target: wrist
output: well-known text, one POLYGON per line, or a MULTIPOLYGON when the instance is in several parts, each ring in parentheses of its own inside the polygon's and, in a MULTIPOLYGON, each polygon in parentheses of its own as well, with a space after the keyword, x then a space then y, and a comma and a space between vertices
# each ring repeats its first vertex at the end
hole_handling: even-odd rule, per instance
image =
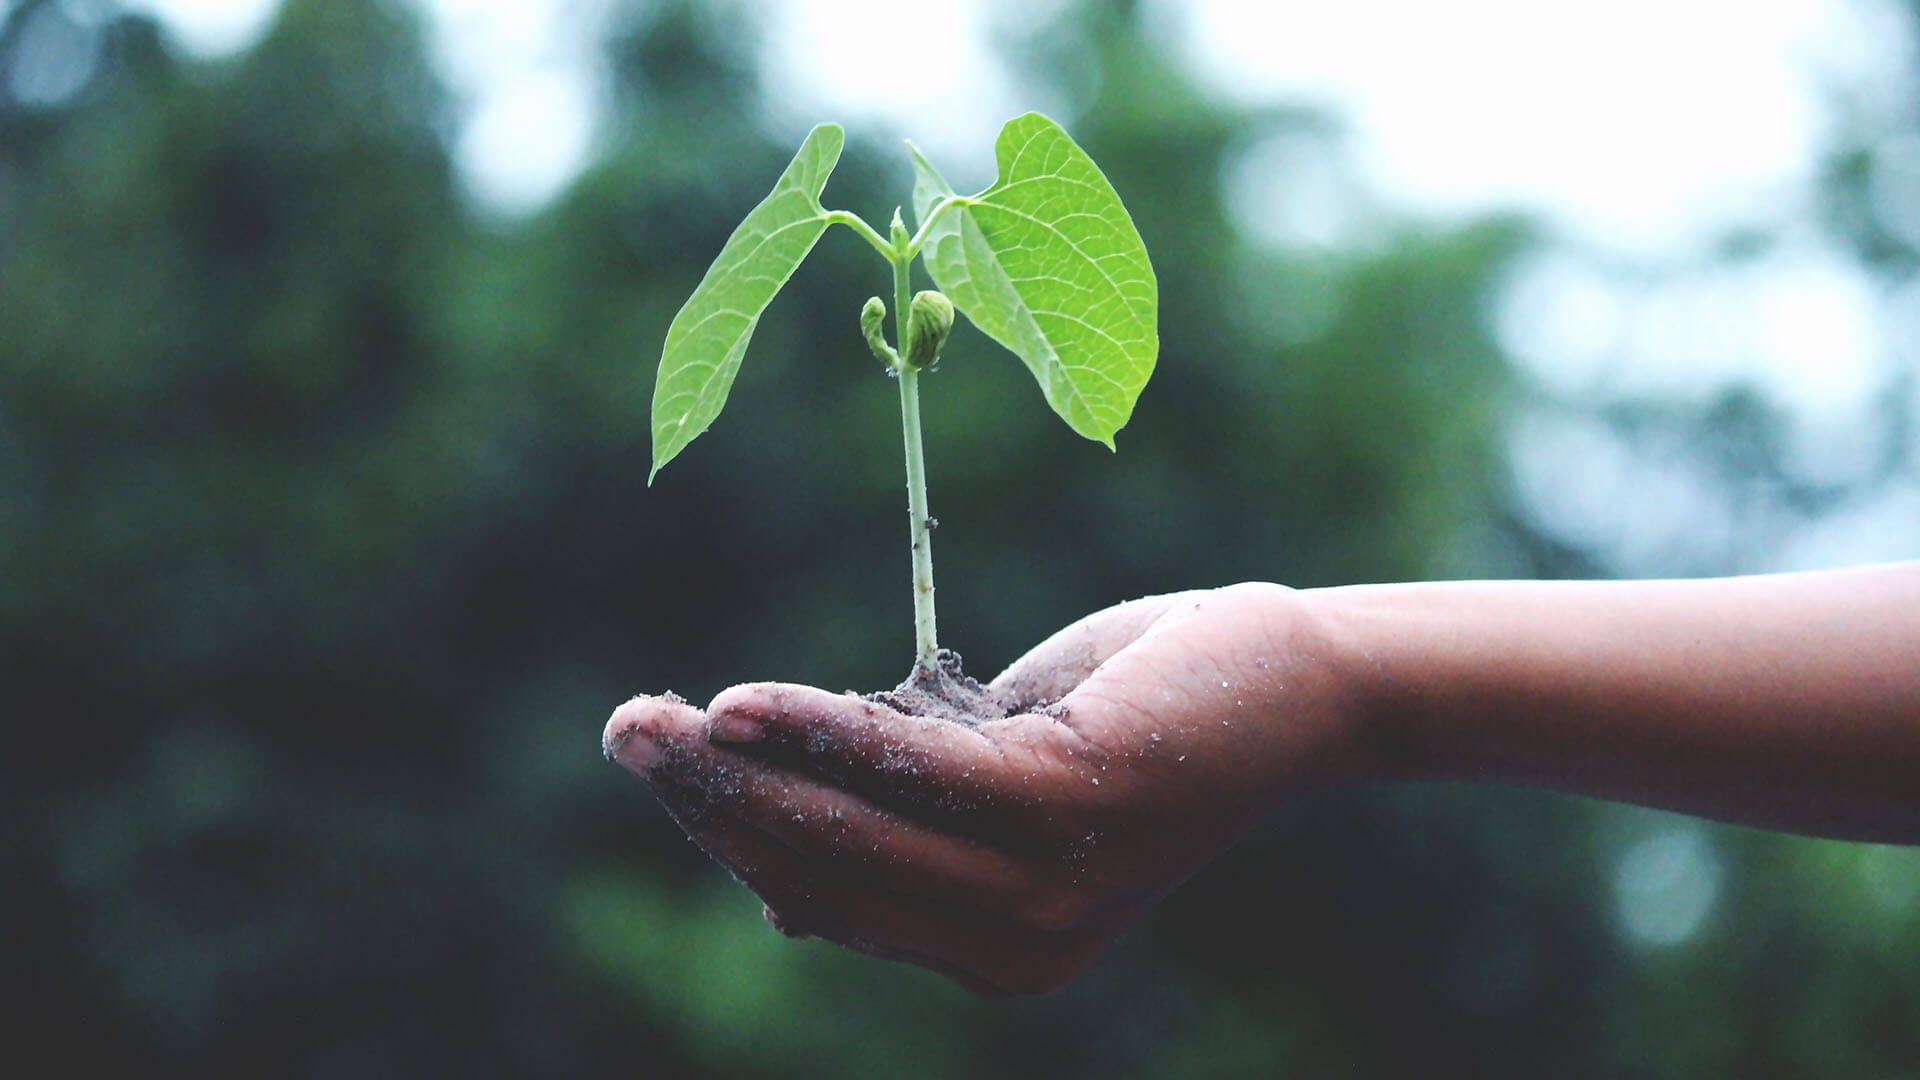
POLYGON ((1343 756, 1355 781, 1385 782, 1432 779, 1441 775, 1432 747, 1421 737, 1425 729, 1411 720, 1420 710, 1420 695, 1397 669, 1396 657, 1406 655, 1409 641, 1436 617, 1430 612, 1418 615, 1396 601, 1386 586, 1356 586, 1308 590, 1300 593, 1321 642, 1327 667, 1344 722, 1346 749, 1343 756))
POLYGON ((1252 652, 1239 656, 1238 671, 1260 687, 1267 737, 1262 752, 1276 775, 1289 777, 1292 785, 1333 787, 1395 778, 1399 768, 1387 730, 1379 681, 1363 635, 1366 623, 1335 595, 1339 590, 1296 590, 1275 584, 1246 583, 1215 591, 1220 598, 1249 603, 1257 614, 1258 632, 1248 636, 1252 652))

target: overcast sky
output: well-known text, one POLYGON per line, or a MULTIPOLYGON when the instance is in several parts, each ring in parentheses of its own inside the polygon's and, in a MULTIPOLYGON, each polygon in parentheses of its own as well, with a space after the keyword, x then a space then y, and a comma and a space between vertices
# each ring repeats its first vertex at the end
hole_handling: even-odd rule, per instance
MULTIPOLYGON (((1527 0, 1456 0, 1440 5, 1395 1, 1163 0, 1148 7, 1205 82, 1238 99, 1322 102, 1350 119, 1367 177, 1392 199, 1426 211, 1469 212, 1494 205, 1537 207, 1614 244, 1655 249, 1751 201, 1777 198, 1804 182, 1828 120, 1821 90, 1836 81, 1870 82, 1910 46, 1873 17, 1876 4, 1837 0, 1618 0, 1605 5, 1545 5, 1527 0)), ((984 159, 998 122, 1033 103, 1019 100, 985 38, 991 6, 972 0, 905 6, 889 0, 768 0, 770 78, 786 110, 887 126, 927 146, 984 159), (871 60, 901 38, 949 41, 949 48, 916 52, 913 80, 871 60)), ((495 207, 534 208, 568 180, 592 151, 598 94, 592 40, 605 0, 425 0, 433 13, 441 68, 472 105, 460 158, 478 195, 495 207)), ((133 0, 160 13, 189 47, 204 54, 231 51, 257 38, 274 8, 274 0, 133 0)))

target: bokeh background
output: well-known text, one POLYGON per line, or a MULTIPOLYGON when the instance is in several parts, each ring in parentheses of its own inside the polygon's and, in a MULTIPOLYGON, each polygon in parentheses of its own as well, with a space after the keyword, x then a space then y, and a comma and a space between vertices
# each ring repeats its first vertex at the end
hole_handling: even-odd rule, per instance
POLYGON ((964 327, 925 392, 943 636, 985 674, 1086 611, 1146 593, 1263 578, 1306 586, 1439 576, 1683 576, 1920 557, 1915 361, 1920 319, 1920 11, 1890 2, 1553 7, 1365 4, 1338 26, 1310 5, 974 1, 910 19, 881 5, 659 2, 504 5, 339 0, 116 6, 106 0, 0 1, 0 676, 8 740, 0 764, 0 1023, 16 1061, 50 1050, 62 1073, 235 1075, 1418 1076, 1455 1062, 1489 1075, 1897 1077, 1920 1067, 1920 858, 1911 850, 1790 838, 1540 793, 1454 785, 1337 793, 1292 806, 1175 895, 1069 990, 1039 1001, 979 1002, 932 975, 781 938, 597 745, 605 715, 630 693, 671 688, 696 701, 748 677, 871 689, 897 681, 912 653, 895 396, 857 337, 859 301, 886 288, 885 268, 843 229, 831 233, 763 320, 728 413, 649 489, 647 407, 664 328, 723 240, 817 118, 846 120, 851 142, 826 200, 882 222, 911 184, 898 138, 914 137, 962 188, 989 182, 994 127, 1029 106, 1061 117, 1123 193, 1155 259, 1163 301, 1161 365, 1112 456, 1053 420, 1019 364, 964 327))

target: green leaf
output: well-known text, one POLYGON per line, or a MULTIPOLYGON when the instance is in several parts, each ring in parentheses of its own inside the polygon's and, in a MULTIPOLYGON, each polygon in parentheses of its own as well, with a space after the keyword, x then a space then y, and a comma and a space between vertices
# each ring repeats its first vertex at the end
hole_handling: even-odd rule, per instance
MULTIPOLYGON (((977 327, 1020 357, 1031 370, 1051 408, 1077 432, 1113 449, 1113 436, 1126 422, 1157 361, 1157 283, 1142 240, 1114 189, 1088 155, 1050 118, 1031 112, 1007 123, 995 143, 999 174, 994 185, 944 212, 929 231, 922 252, 934 282, 977 327)), ((915 216, 924 225, 936 204, 955 193, 916 149, 915 216)))
POLYGON ((652 407, 653 462, 648 481, 716 419, 722 410, 759 317, 830 224, 818 198, 842 151, 843 131, 837 124, 820 124, 811 131, 769 195, 751 211, 730 236, 710 268, 669 327, 658 372, 652 407))

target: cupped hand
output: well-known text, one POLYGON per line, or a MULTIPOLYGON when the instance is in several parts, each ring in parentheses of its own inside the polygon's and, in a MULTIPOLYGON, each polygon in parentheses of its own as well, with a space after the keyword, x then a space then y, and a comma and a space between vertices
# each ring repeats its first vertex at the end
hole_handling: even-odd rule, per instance
POLYGON ((993 681, 1021 707, 1014 715, 973 726, 907 715, 859 697, 792 684, 750 683, 723 691, 704 713, 673 696, 636 698, 617 709, 604 732, 607 754, 647 780, 686 832, 765 901, 767 918, 787 934, 826 938, 870 954, 920 964, 988 994, 1041 993, 1062 986, 1151 904, 1241 836, 1271 807, 1305 787, 1364 777, 1373 766, 1330 639, 1300 594, 1276 585, 1253 584, 1142 599, 1097 612, 1050 637, 993 681))

